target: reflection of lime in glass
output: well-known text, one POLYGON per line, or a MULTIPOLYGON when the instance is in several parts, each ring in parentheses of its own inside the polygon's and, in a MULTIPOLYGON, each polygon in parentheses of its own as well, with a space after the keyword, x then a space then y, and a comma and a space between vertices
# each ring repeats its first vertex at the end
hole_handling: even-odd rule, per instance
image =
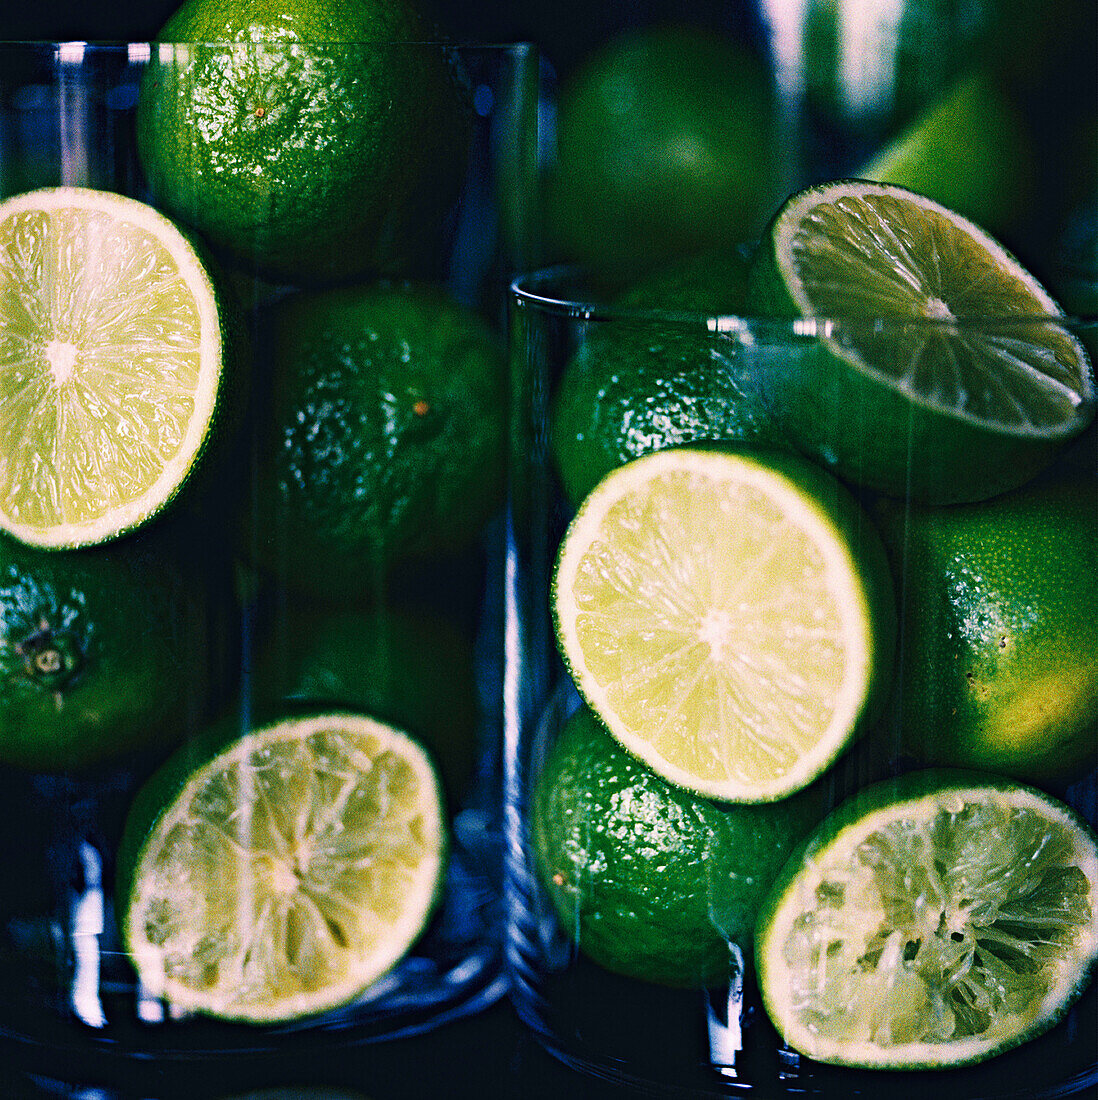
POLYGON ((739 44, 714 33, 688 27, 664 26, 636 30, 606 44, 592 55, 562 86, 558 111, 557 160, 550 177, 547 209, 554 235, 570 255, 601 265, 628 264, 644 267, 709 248, 735 245, 753 238, 775 198, 775 135, 772 128, 774 94, 765 64, 739 44))
POLYGON ((190 243, 169 220, 149 206, 116 194, 60 187, 18 195, 0 207, 0 526, 21 540, 41 547, 73 547, 100 543, 136 527, 161 511, 188 479, 207 446, 222 392, 223 335, 217 297, 209 275, 190 243))
POLYGON ((472 642, 453 624, 437 615, 388 610, 367 612, 338 612, 321 615, 293 614, 288 622, 280 622, 267 646, 256 677, 253 693, 260 708, 281 703, 314 704, 326 702, 348 706, 403 728, 421 741, 437 761, 449 802, 456 807, 471 778, 474 767, 478 709, 472 642))
POLYGON ((428 44, 434 35, 409 4, 368 0, 335 6, 311 0, 188 0, 172 16, 157 36, 163 45, 157 48, 143 78, 136 133, 142 163, 159 203, 241 261, 276 280, 294 283, 328 281, 404 262, 434 231, 460 183, 470 120, 441 47, 428 44))
POLYGON ((835 181, 794 194, 775 215, 758 251, 751 278, 751 301, 760 312, 779 317, 853 318, 855 323, 824 328, 818 342, 790 359, 790 370, 776 370, 767 394, 776 419, 793 442, 843 476, 886 492, 942 504, 980 499, 1017 486, 1050 463, 1062 445, 1082 431, 1093 415, 1092 369, 1082 344, 1057 320, 1062 311, 1035 278, 982 229, 932 200, 895 186, 858 181, 835 181), (884 318, 895 324, 856 323, 884 318))
POLYGON ((563 926, 585 954, 607 968, 638 979, 675 986, 693 986, 725 982, 751 952, 751 940, 759 903, 797 842, 819 818, 815 799, 807 795, 772 804, 723 807, 666 782, 621 748, 586 707, 572 715, 551 750, 539 778, 532 808, 532 835, 540 876, 563 926))
POLYGON ((42 771, 81 768, 131 749, 163 747, 177 741, 186 715, 200 716, 210 693, 211 647, 218 643, 205 632, 217 630, 200 614, 192 592, 193 578, 187 579, 162 546, 156 551, 131 541, 108 547, 61 553, 33 550, 0 536, 0 761, 42 771))
POLYGON ((360 715, 324 713, 279 721, 248 733, 202 757, 199 747, 188 744, 143 787, 130 812, 119 855, 119 901, 123 939, 145 990, 177 1009, 257 1024, 314 1015, 350 1001, 401 960, 425 927, 440 892, 446 846, 440 794, 432 765, 417 743, 398 730, 360 715))
POLYGON ((1060 1019, 1086 985, 1098 951, 1098 848, 1092 831, 1066 806, 1040 792, 968 772, 915 772, 864 790, 829 816, 782 873, 763 908, 756 936, 757 967, 766 1011, 788 1045, 818 1061, 875 1068, 940 1068, 982 1061, 1043 1032, 1060 1019))
POLYGON ((618 740, 666 779, 711 797, 740 802, 776 801, 808 785, 848 746, 872 713, 890 676, 895 624, 891 585, 882 548, 863 510, 836 481, 798 456, 744 446, 718 449, 675 448, 643 456, 611 472, 585 500, 563 539, 554 575, 553 602, 559 646, 580 692, 618 740))
POLYGON ((504 360, 499 342, 481 318, 437 289, 426 286, 365 285, 297 295, 279 302, 269 322, 273 345, 272 408, 262 437, 254 551, 261 562, 292 586, 341 591, 368 587, 393 560, 464 548, 475 538, 501 497, 505 413, 504 360))

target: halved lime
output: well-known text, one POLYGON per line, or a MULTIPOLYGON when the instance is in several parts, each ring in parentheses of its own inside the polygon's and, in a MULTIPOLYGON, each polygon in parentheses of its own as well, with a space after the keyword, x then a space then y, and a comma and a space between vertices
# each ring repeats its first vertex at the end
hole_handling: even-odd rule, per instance
POLYGON ((55 188, 21 194, 0 204, 0 528, 37 547, 73 547, 101 543, 137 526, 162 509, 188 477, 208 439, 219 395, 223 349, 217 298, 209 274, 190 243, 172 222, 148 205, 116 194, 77 188, 55 188))
POLYGON ((928 771, 869 787, 833 812, 782 873, 762 911, 755 939, 759 981, 768 1015, 790 1047, 818 1061, 870 1068, 943 1068, 981 1061, 1048 1030, 1083 990, 1098 952, 1098 844, 1092 831, 1069 808, 1045 793, 973 773, 928 771))
POLYGON ((581 693, 618 741, 669 781, 715 798, 744 802, 775 801, 805 786, 830 764, 862 727, 890 674, 896 615, 882 547, 859 506, 834 479, 798 456, 745 446, 718 449, 675 448, 643 456, 611 472, 585 500, 563 539, 553 581, 553 606, 560 649, 581 693))
POLYGON ((440 892, 446 848, 440 792, 434 768, 421 747, 401 731, 360 714, 326 713, 285 719, 244 735, 194 769, 185 753, 166 765, 141 792, 130 814, 119 859, 122 936, 145 991, 182 1013, 195 1012, 253 1023, 284 1021, 315 1014, 351 1001, 404 956, 424 928, 440 892))
POLYGON ((834 319, 802 326, 819 338, 806 349, 789 348, 784 370, 777 357, 768 381, 771 410, 795 444, 839 473, 871 488, 941 503, 982 499, 1023 483, 1051 461, 1060 447, 1085 427, 1093 415, 1093 379, 1087 353, 1062 322, 1062 310, 1040 283, 988 233, 943 205, 898 186, 843 179, 798 192, 779 210, 763 238, 752 269, 750 297, 758 312, 785 318, 834 319))

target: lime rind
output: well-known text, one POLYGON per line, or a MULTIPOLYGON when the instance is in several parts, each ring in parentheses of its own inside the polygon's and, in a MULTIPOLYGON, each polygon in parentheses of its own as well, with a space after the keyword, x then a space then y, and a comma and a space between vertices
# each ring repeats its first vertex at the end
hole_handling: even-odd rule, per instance
POLYGON ((772 802, 802 789, 827 768, 862 729, 880 692, 881 670, 890 665, 889 592, 873 590, 866 577, 886 575, 882 551, 871 568, 854 548, 851 528, 821 502, 828 492, 844 493, 832 480, 797 458, 746 447, 741 451, 679 447, 641 457, 610 473, 584 501, 564 537, 553 575, 552 600, 558 643, 569 672, 589 706, 623 746, 672 783, 723 801, 772 802), (668 477, 714 489, 707 509, 630 511, 630 497, 640 500, 668 477), (782 578, 780 560, 795 539, 811 560, 812 581, 782 578), (747 538, 759 540, 751 550, 739 537, 746 513, 721 513, 745 493, 764 506, 747 538), (732 578, 714 567, 737 546, 747 554, 743 575, 732 578), (764 587, 773 601, 773 622, 752 592, 772 568, 779 580, 764 587), (620 535, 641 537, 639 553, 623 552, 620 535), (577 599, 576 588, 595 576, 595 597, 577 599), (814 494, 780 471, 786 466, 817 487, 814 494), (787 651, 800 653, 800 665, 792 669, 782 663, 787 651), (671 691, 664 691, 657 683, 670 668, 671 691), (595 669, 595 647, 605 651, 595 669), (618 532, 606 537, 607 523, 618 532))
POLYGON ((857 371, 891 387, 914 405, 1001 433, 1026 438, 1061 440, 1077 434, 1093 416, 1095 396, 1091 365, 1083 344, 1069 332, 1064 312, 1044 287, 993 236, 968 219, 925 196, 898 186, 858 180, 839 180, 794 194, 777 214, 767 235, 779 278, 797 315, 835 320, 823 326, 822 343, 857 371), (989 264, 998 275, 993 281, 979 270, 989 264), (883 329, 858 321, 886 318, 883 329), (980 387, 965 385, 968 378, 978 380, 980 387))
POLYGON ((220 395, 223 343, 217 295, 206 268, 186 236, 165 216, 135 199, 85 188, 61 187, 25 193, 0 203, 0 273, 9 320, 0 352, 0 400, 7 409, 0 458, 0 527, 22 542, 44 548, 71 548, 102 543, 140 526, 175 497, 206 449, 220 395))
POLYGON ((978 1063, 1038 1036, 1060 1020, 1088 984, 1098 953, 1098 841, 1072 809, 1040 791, 961 771, 917 772, 865 789, 834 812, 789 860, 763 907, 756 934, 756 962, 765 1009, 788 1046, 817 1061, 860 1068, 938 1069, 978 1063), (1048 913, 1026 909, 1044 899, 1048 913))
POLYGON ((165 1000, 175 1014, 196 1013, 254 1024, 284 1022, 325 1012, 353 1001, 404 957, 425 927, 441 894, 447 847, 441 791, 432 761, 418 743, 401 731, 358 713, 321 713, 283 719, 241 737, 190 772, 186 750, 153 780, 135 803, 120 857, 123 938, 145 995, 165 1000))

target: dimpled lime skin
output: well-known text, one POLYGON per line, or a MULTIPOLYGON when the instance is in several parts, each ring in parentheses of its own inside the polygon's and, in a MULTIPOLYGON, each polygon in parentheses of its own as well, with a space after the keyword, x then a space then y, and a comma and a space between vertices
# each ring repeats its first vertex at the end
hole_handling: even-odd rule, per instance
POLYGON ((438 36, 404 0, 321 3, 310 0, 186 0, 157 36, 161 43, 192 43, 162 58, 156 50, 143 78, 137 121, 138 151, 156 201, 243 265, 276 282, 300 284, 346 280, 367 271, 403 269, 417 259, 461 185, 471 114, 458 80, 440 46, 427 44, 438 36))
POLYGON ((904 640, 896 696, 901 743, 908 754, 925 763, 983 769, 1033 782, 1066 780, 1098 766, 1098 481, 1082 474, 1071 480, 1051 477, 987 502, 943 509, 883 507, 883 527, 904 607, 904 640))
POLYGON ((258 561, 294 587, 343 592, 368 587, 398 559, 427 557, 466 549, 501 500, 506 407, 504 354, 500 342, 479 316, 433 286, 378 284, 304 293, 280 301, 269 320, 273 346, 272 404, 261 431, 257 509, 251 525, 258 561))
POLYGON ((532 833, 537 869, 565 930, 575 937, 580 950, 600 965, 630 977, 676 987, 698 987, 726 981, 736 964, 730 941, 750 960, 751 938, 760 901, 797 843, 818 821, 822 808, 816 788, 783 802, 751 806, 723 805, 694 795, 661 779, 615 742, 589 710, 574 712, 551 750, 537 784, 532 810, 532 833))
POLYGON ((735 339, 713 334, 707 327, 706 317, 739 315, 745 311, 750 256, 744 250, 702 254, 658 269, 620 294, 613 304, 625 311, 616 319, 599 325, 568 362, 555 393, 551 410, 551 441, 559 475, 569 500, 577 505, 610 470, 646 453, 675 445, 710 440, 736 440, 781 444, 781 436, 764 402, 757 372, 759 366, 735 339), (632 317, 628 311, 644 309, 679 314, 679 320, 632 317))
POLYGON ((132 538, 109 547, 59 552, 33 550, 0 535, 0 762, 38 771, 80 770, 138 748, 156 749, 174 743, 182 732, 187 715, 200 715, 212 696, 213 685, 207 660, 217 648, 218 631, 194 596, 197 580, 177 562, 170 548, 132 538))

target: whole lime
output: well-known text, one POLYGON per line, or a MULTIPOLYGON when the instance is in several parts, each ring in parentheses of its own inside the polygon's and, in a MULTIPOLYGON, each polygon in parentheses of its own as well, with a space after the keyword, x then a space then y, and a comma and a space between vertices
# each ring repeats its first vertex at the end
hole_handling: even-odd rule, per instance
POLYGON ((606 969, 644 980, 683 988, 726 981, 734 962, 733 945, 749 960, 757 908, 794 847, 822 815, 816 788, 776 804, 721 806, 662 780, 614 741, 588 709, 580 709, 566 722, 543 767, 533 799, 532 836, 538 871, 564 928, 574 936, 580 950, 606 969))
POLYGON ((0 536, 0 762, 43 771, 79 769, 135 749, 152 749, 174 743, 192 717, 202 719, 213 688, 212 667, 224 657, 224 633, 196 595, 196 579, 172 561, 162 545, 151 547, 131 539, 111 547, 61 552, 36 551, 0 536))
POLYGON ((250 528, 256 560, 291 587, 342 593, 369 589, 397 559, 455 551, 473 540, 501 498, 506 409, 504 357, 499 341, 483 319, 435 286, 373 284, 302 293, 278 302, 269 319, 272 354, 271 403, 260 428, 256 505, 250 528))
POLYGON ((458 805, 473 775, 479 709, 472 642, 456 625, 439 615, 388 609, 361 613, 346 611, 318 614, 292 611, 276 624, 258 666, 253 692, 257 705, 265 709, 288 704, 340 704, 364 711, 384 722, 394 724, 419 739, 437 761, 450 805, 458 805))
POLYGON ((720 245, 734 245, 753 238, 777 197, 773 86, 765 64, 740 43, 717 34, 686 26, 662 25, 633 30, 604 44, 564 81, 560 95, 557 122, 557 158, 548 182, 547 213, 551 235, 570 256, 597 264, 651 267, 654 263, 720 245))
POLYGON ((891 545, 903 607, 903 631, 897 701, 902 746, 922 762, 980 768, 1037 782, 1065 779, 1098 764, 1098 491, 1091 477, 1036 483, 985 503, 940 508, 892 506, 882 526, 891 545))
POLYGON ((757 374, 762 365, 735 336, 714 331, 707 318, 744 314, 750 258, 746 251, 730 250, 702 254, 661 266, 623 291, 612 303, 618 312, 596 327, 568 362, 556 390, 551 409, 551 443, 566 496, 577 505, 610 470, 640 455, 670 446, 707 440, 734 440, 779 443, 782 438, 765 405, 757 374))
POLYGON ((143 79, 137 117, 139 159, 159 204, 244 265, 273 280, 297 284, 346 279, 369 270, 403 267, 432 235, 461 183, 471 116, 458 78, 442 46, 429 43, 436 35, 406 0, 361 0, 333 5, 311 0, 187 0, 164 25, 143 79))

